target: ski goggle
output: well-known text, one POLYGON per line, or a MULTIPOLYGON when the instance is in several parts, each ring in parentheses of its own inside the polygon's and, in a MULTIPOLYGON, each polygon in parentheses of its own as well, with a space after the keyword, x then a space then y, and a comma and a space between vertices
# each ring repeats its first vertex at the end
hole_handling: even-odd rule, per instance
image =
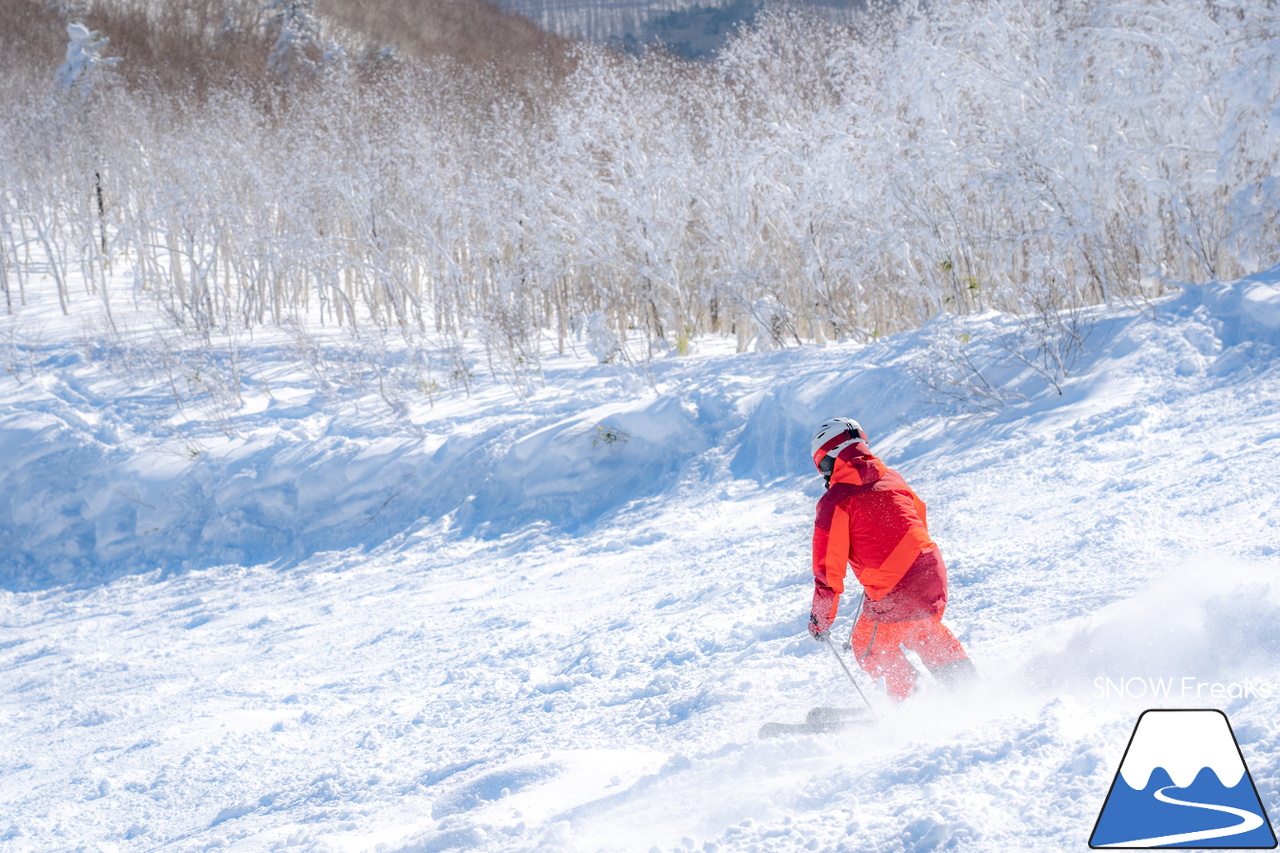
POLYGON ((835 459, 835 455, 827 455, 818 462, 818 468, 822 476, 828 479, 832 476, 835 459))

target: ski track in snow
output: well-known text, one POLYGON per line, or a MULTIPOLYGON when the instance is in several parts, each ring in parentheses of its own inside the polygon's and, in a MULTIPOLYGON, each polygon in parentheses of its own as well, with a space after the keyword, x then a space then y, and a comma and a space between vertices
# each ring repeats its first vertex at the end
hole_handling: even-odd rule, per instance
MULTIPOLYGON (((46 310, 41 350, 29 372, 0 379, 0 481, 9 497, 0 514, 11 544, 0 573, 0 846, 7 850, 486 850, 1082 850, 1139 711, 1160 704, 1149 697, 1098 697, 1095 678, 1194 676, 1200 683, 1256 680, 1280 690, 1279 559, 1280 386, 1274 329, 1242 307, 1261 284, 1199 288, 1150 310, 1099 312, 1091 351, 1058 395, 1030 375, 1009 380, 1031 399, 982 418, 922 405, 907 366, 921 337, 910 333, 870 347, 844 345, 736 355, 709 340, 698 357, 654 361, 652 386, 633 370, 549 358, 543 387, 526 400, 497 384, 410 413, 422 435, 405 437, 371 399, 319 393, 266 335, 259 349, 274 391, 246 397, 233 438, 191 406, 178 414, 161 381, 131 383, 80 353, 74 323, 46 310), (949 564, 953 594, 947 617, 985 677, 968 695, 923 694, 866 731, 757 742, 763 721, 800 721, 809 707, 857 702, 831 660, 806 634, 811 512, 821 484, 806 468, 807 433, 816 419, 840 412, 863 420, 875 451, 904 474, 930 506, 931 529, 949 564), (600 443, 598 425, 620 429, 622 440, 600 443)), ((1270 695, 1213 701, 1202 694, 1166 703, 1227 710, 1269 811, 1280 796, 1280 701, 1270 695)), ((847 595, 839 632, 857 603, 847 595)))

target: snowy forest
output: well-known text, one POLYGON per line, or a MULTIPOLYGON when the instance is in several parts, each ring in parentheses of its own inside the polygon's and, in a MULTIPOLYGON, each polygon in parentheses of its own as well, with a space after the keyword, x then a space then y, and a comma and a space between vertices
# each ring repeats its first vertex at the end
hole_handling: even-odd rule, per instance
POLYGON ((272 3, 264 12, 176 17, 139 3, 132 26, 183 28, 188 49, 216 56, 224 41, 243 65, 251 35, 261 49, 254 75, 225 63, 212 70, 116 56, 108 32, 75 30, 65 56, 6 50, 0 152, 0 256, 6 312, 20 312, 33 269, 51 275, 65 304, 73 270, 103 305, 143 301, 195 334, 308 321, 482 343, 497 369, 523 382, 544 355, 589 330, 606 360, 638 340, 647 352, 677 349, 703 333, 736 336, 740 347, 876 338, 937 316, 997 309, 1033 315, 1086 304, 1138 302, 1160 295, 1166 282, 1239 276, 1280 240, 1277 148, 1257 128, 1275 117, 1280 16, 1265 2, 1074 5, 991 0, 976 3, 876 6, 851 26, 780 10, 740 33, 712 62, 693 64, 662 55, 624 56, 587 45, 535 45, 520 72, 448 57, 415 61, 392 49, 363 48, 304 2, 272 3))

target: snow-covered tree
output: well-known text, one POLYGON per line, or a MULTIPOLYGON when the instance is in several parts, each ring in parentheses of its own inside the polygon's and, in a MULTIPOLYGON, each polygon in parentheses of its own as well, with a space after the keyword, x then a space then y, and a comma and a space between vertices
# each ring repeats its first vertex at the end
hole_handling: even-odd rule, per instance
POLYGON ((315 70, 320 32, 320 25, 315 13, 314 0, 272 0, 263 7, 268 16, 267 24, 276 34, 276 40, 268 58, 268 69, 283 82, 290 82, 305 74, 315 70))
MULTIPOLYGON (((105 161, 103 151, 102 126, 112 118, 101 106, 106 87, 102 85, 103 72, 121 61, 120 57, 105 57, 102 52, 110 40, 79 22, 72 22, 67 27, 68 42, 64 62, 55 72, 55 83, 63 97, 54 99, 66 113, 63 117, 72 136, 65 152, 78 160, 78 168, 71 173, 74 179, 88 183, 90 219, 72 216, 69 221, 80 224, 81 238, 75 242, 88 249, 80 254, 88 283, 96 283, 105 305, 107 304, 106 273, 108 261, 107 205, 103 184, 105 161)), ((67 310, 65 288, 62 277, 56 269, 56 262, 51 261, 63 306, 67 310)))
POLYGON ((98 38, 99 34, 79 22, 72 22, 67 27, 69 40, 66 50, 65 62, 56 70, 55 79, 59 87, 67 91, 91 86, 96 69, 111 67, 122 60, 118 57, 103 57, 102 50, 108 42, 108 38, 98 38))

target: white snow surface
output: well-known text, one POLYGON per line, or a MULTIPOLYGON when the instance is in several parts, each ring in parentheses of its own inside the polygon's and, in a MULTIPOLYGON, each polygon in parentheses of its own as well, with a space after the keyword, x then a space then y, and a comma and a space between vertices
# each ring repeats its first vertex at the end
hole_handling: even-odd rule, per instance
MULTIPOLYGON (((738 354, 714 339, 641 368, 598 364, 585 352, 548 358, 530 395, 479 375, 471 391, 425 397, 394 416, 377 396, 301 369, 287 335, 266 333, 235 343, 249 365, 234 409, 177 400, 173 375, 137 368, 151 333, 115 306, 126 350, 105 354, 87 331, 97 303, 84 296, 66 319, 46 299, 0 321, 0 725, 0 847, 7 851, 498 851, 1083 850, 1138 716, 1145 707, 1221 708, 1228 714, 1267 810, 1280 815, 1280 381, 1276 313, 1280 267, 1247 280, 1191 287, 1162 303, 1096 311, 1088 350, 1058 394, 1032 374, 1007 373, 1006 386, 1027 398, 982 417, 926 403, 911 370, 931 329, 882 341, 738 354), (832 414, 858 418, 876 451, 920 492, 951 574, 948 620, 983 675, 969 692, 948 694, 924 677, 921 693, 896 709, 868 682, 878 722, 836 734, 757 740, 763 722, 802 720, 809 707, 859 702, 828 653, 806 636, 812 507, 822 488, 805 453, 812 426, 832 414)), ((967 322, 976 335, 1011 321, 993 314, 967 322)), ((848 595, 836 632, 847 631, 857 599, 848 595)), ((214 364, 230 345, 215 338, 207 354, 214 364)))

